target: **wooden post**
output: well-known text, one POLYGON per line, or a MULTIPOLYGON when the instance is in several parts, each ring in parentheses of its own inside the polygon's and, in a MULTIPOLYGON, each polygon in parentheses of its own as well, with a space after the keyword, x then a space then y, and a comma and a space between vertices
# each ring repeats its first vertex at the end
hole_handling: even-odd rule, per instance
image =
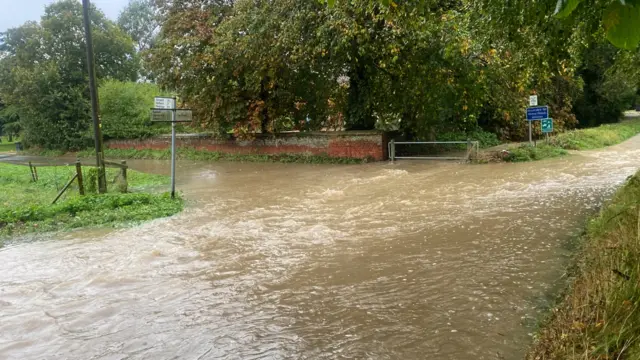
POLYGON ((62 189, 57 195, 55 199, 53 200, 52 205, 56 203, 56 202, 67 189, 76 178, 77 176, 77 174, 75 174, 71 179, 62 189))
POLYGON ((37 171, 37 167, 33 166, 33 169, 35 177, 35 181, 38 181, 39 180, 37 171))
POLYGON ((76 167, 76 172, 78 183, 79 189, 79 193, 81 196, 85 195, 83 183, 83 179, 81 165, 80 161, 77 160, 75 165, 76 167))
POLYGON ((126 161, 122 159, 121 164, 123 165, 121 168, 121 173, 122 179, 124 183, 123 189, 125 193, 128 191, 127 169, 126 161))
POLYGON ((31 161, 28 162, 29 166, 32 179, 33 182, 36 182, 36 179, 34 173, 33 167, 31 161))

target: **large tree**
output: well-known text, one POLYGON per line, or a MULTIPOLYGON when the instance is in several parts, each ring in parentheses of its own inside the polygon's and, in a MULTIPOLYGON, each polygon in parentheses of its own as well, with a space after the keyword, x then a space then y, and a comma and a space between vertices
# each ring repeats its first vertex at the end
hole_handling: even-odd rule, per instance
POLYGON ((130 36, 136 44, 138 50, 142 51, 150 49, 155 42, 160 28, 160 22, 155 5, 155 0, 130 0, 127 6, 121 11, 117 20, 118 25, 130 36))
MULTIPOLYGON (((89 112, 89 96, 85 44, 81 3, 74 0, 63 0, 47 6, 39 23, 29 22, 17 28, 10 29, 1 34, 0 57, 0 97, 8 104, 16 108, 20 118, 25 143, 46 148, 72 149, 84 146, 89 138, 90 119, 89 112)), ((139 63, 136 57, 133 41, 114 23, 106 19, 102 12, 92 7, 90 14, 93 31, 97 79, 110 78, 124 80, 136 80, 139 63)))

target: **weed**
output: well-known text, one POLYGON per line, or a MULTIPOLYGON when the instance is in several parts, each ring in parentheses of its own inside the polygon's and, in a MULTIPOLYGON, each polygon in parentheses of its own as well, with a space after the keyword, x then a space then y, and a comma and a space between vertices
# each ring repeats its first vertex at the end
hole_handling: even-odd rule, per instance
POLYGON ((529 353, 526 359, 636 359, 640 357, 640 262, 640 172, 628 180, 626 184, 618 191, 610 203, 589 223, 582 245, 570 272, 572 283, 566 295, 539 332, 538 339, 529 353))

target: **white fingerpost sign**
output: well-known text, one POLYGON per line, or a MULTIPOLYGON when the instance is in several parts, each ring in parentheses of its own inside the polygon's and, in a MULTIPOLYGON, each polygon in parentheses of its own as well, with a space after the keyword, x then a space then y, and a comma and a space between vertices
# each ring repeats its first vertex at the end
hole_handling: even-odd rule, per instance
POLYGON ((537 95, 531 95, 529 98, 529 106, 537 106, 538 104, 538 99, 537 95))
POLYGON ((156 109, 175 109, 175 100, 174 98, 166 97, 155 97, 154 100, 154 104, 156 109))
POLYGON ((175 198, 175 179, 176 157, 176 122, 192 122, 192 113, 191 109, 176 109, 176 97, 154 97, 154 108, 151 109, 151 122, 171 122, 172 126, 171 149, 171 197, 175 198))

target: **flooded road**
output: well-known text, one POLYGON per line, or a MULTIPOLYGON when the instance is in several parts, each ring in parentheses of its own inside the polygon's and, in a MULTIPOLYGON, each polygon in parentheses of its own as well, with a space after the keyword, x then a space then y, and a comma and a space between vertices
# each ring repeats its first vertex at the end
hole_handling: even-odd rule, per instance
MULTIPOLYGON (((607 196, 640 166, 640 136, 621 145, 556 160, 522 164, 466 165, 440 162, 426 163, 407 162, 345 166, 179 162, 178 185, 187 200, 187 210, 174 218, 156 220, 135 228, 116 230, 93 230, 41 236, 37 241, 17 242, 0 250, 0 359, 520 359, 530 343, 535 321, 559 285, 569 252, 568 243, 607 196)), ((132 168, 167 174, 168 163, 131 160, 132 168)))

